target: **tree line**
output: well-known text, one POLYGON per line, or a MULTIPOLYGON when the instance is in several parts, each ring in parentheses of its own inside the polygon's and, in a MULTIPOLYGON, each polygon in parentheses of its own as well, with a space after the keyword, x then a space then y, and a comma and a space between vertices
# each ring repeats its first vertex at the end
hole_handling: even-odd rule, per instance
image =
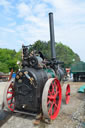
MULTIPOLYGON (((8 73, 13 67, 13 69, 15 72, 18 68, 17 61, 21 61, 21 53, 22 55, 21 51, 23 50, 19 50, 17 53, 15 50, 5 49, 1 49, 0 47, 0 72, 8 73)), ((70 67, 72 63, 73 64, 75 62, 79 62, 80 60, 80 58, 78 54, 74 53, 72 49, 65 45, 60 42, 58 44, 56 41, 55 45, 56 53, 56 59, 64 62, 64 67, 70 67)), ((41 51, 46 58, 50 59, 51 57, 50 43, 49 41, 47 42, 38 40, 38 41, 35 42, 29 49, 30 53, 32 50, 41 51)))

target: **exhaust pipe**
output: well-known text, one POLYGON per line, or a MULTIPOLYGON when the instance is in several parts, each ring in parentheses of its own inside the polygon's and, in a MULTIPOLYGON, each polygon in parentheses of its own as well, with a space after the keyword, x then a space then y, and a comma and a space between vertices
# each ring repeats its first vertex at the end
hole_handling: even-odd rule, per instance
POLYGON ((51 51, 51 58, 54 59, 56 58, 55 45, 55 40, 54 31, 54 27, 53 14, 51 11, 49 14, 49 20, 50 32, 50 39, 51 51))

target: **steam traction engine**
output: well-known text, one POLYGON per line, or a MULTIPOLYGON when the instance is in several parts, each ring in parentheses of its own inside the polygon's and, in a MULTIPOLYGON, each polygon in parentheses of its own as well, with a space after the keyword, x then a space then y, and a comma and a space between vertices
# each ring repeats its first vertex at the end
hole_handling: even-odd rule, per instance
MULTIPOLYGON (((42 113, 45 118, 54 119, 56 118, 59 112, 61 104, 62 98, 62 91, 60 82, 62 81, 64 77, 64 73, 62 68, 59 66, 62 62, 56 60, 55 48, 54 39, 53 17, 53 14, 51 13, 49 13, 50 28, 51 46, 52 59, 50 60, 45 59, 42 53, 40 52, 36 53, 36 51, 31 51, 33 52, 29 53, 28 46, 22 46, 23 54, 22 64, 22 68, 21 70, 17 72, 15 79, 11 79, 11 81, 9 81, 4 93, 4 102, 5 108, 11 111, 16 112, 27 113, 32 115, 40 113, 42 113)), ((66 90, 65 97, 66 95, 66 104, 68 104, 70 97, 70 87, 71 86, 67 85, 66 90)))

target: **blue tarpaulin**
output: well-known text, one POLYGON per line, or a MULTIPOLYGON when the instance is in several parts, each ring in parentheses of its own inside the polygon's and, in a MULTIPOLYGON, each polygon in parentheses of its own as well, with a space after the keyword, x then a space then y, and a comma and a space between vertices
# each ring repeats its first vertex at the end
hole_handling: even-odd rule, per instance
POLYGON ((85 93, 85 85, 81 86, 78 90, 79 93, 85 93))

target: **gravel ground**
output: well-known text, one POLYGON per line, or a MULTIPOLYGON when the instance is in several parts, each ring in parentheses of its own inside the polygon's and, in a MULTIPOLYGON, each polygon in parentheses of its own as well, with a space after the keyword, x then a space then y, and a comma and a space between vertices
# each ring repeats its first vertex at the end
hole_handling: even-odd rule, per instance
MULTIPOLYGON (((67 106, 64 102, 62 102, 61 109, 58 116, 56 120, 53 121, 49 124, 48 124, 43 121, 42 120, 38 126, 35 126, 33 125, 34 117, 29 116, 20 114, 18 113, 12 114, 9 119, 10 120, 4 121, 5 123, 0 127, 3 128, 53 128, 51 127, 56 128, 85 128, 85 94, 77 93, 78 88, 82 85, 85 85, 85 82, 79 82, 73 83, 75 82, 70 82, 71 88, 71 97, 70 102, 67 106)), ((7 84, 3 82, 3 84, 1 81, 0 86, 0 102, 1 100, 0 104, 1 104, 3 99, 3 95, 4 89, 6 85, 7 84)))

